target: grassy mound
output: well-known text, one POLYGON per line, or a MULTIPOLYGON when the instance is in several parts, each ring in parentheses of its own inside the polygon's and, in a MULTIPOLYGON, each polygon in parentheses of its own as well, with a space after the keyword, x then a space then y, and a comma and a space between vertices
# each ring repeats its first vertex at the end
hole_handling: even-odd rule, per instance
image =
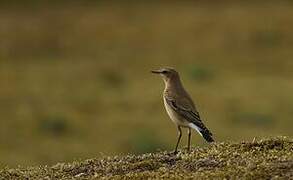
POLYGON ((199 179, 206 178, 231 178, 235 179, 242 178, 248 179, 293 178, 293 140, 284 137, 274 138, 261 140, 254 142, 228 143, 216 143, 204 148, 193 148, 189 154, 186 150, 182 150, 176 155, 166 152, 160 152, 138 155, 107 157, 99 159, 92 159, 81 162, 65 163, 60 163, 51 167, 45 166, 13 169, 5 168, 0 171, 0 179, 73 179, 103 178, 107 179, 112 178, 117 179, 140 178, 144 179, 149 178, 170 178, 174 179, 191 178, 195 178, 199 179))

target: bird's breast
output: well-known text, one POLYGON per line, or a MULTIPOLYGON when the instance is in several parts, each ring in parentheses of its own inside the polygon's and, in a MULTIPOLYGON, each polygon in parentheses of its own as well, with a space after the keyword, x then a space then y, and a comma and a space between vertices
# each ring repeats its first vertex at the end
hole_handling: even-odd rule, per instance
POLYGON ((176 124, 182 126, 187 126, 186 121, 176 112, 171 108, 173 107, 170 107, 166 100, 164 99, 166 98, 163 98, 164 102, 165 110, 166 108, 167 113, 172 121, 176 124))

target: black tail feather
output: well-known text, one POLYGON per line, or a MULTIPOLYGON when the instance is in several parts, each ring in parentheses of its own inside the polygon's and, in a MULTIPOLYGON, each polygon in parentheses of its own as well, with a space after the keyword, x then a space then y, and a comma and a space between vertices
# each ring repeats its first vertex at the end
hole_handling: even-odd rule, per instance
POLYGON ((214 140, 211 133, 208 131, 209 132, 203 131, 201 131, 201 133, 203 137, 206 141, 210 143, 213 142, 214 142, 214 140))

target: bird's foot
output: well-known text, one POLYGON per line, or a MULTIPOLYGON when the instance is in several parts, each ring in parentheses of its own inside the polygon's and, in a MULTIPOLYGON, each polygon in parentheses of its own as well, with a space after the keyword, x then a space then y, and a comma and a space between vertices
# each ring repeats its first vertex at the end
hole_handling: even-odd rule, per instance
POLYGON ((172 151, 174 152, 169 152, 168 155, 173 156, 178 154, 178 151, 172 151))
POLYGON ((191 151, 191 147, 187 147, 183 148, 184 150, 184 152, 190 153, 191 151))

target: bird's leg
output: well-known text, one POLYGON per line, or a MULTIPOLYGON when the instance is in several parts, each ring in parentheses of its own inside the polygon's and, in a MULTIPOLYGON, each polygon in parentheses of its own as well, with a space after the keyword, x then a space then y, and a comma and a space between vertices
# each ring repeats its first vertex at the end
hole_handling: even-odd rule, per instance
POLYGON ((177 126, 178 130, 178 138, 174 152, 175 155, 177 153, 177 149, 182 135, 182 132, 180 126, 177 126))
POLYGON ((191 135, 191 130, 192 129, 188 128, 188 145, 187 150, 190 151, 190 147, 191 135))

